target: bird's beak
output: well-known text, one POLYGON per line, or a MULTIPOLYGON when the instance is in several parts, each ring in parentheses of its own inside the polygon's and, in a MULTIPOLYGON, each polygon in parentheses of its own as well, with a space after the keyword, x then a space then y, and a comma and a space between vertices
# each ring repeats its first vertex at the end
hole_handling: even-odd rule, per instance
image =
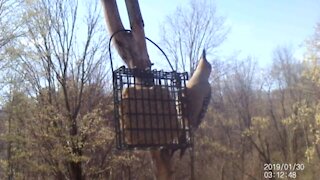
POLYGON ((206 51, 207 50, 203 49, 202 56, 203 59, 206 59, 206 51))

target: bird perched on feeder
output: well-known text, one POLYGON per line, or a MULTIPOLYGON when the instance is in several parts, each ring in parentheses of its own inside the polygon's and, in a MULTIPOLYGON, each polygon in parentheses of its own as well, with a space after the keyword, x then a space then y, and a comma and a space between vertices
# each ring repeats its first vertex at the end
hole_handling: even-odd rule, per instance
POLYGON ((204 117, 208 107, 211 97, 211 88, 208 80, 211 73, 211 68, 212 68, 210 64, 207 60, 206 57, 206 53, 204 49, 202 55, 202 56, 192 76, 186 85, 186 109, 187 109, 186 113, 188 119, 191 124, 190 124, 194 130, 198 128, 202 121, 204 117))
MULTIPOLYGON (((211 88, 208 80, 211 73, 211 67, 210 63, 206 60, 206 53, 204 49, 201 57, 197 66, 192 76, 186 85, 186 107, 185 116, 189 121, 192 130, 196 130, 198 128, 202 121, 208 108, 209 103, 211 98, 211 88)), ((184 133, 179 139, 180 143, 181 142, 187 141, 184 133)), ((180 157, 181 159, 186 149, 186 148, 182 148, 180 151, 180 157)), ((175 151, 177 150, 173 150, 172 155, 175 151)))

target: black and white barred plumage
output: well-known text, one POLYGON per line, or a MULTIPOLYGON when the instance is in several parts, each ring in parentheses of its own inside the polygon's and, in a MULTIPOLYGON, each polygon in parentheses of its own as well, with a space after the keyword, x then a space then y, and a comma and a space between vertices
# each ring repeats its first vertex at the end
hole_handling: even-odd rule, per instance
POLYGON ((204 51, 202 56, 200 60, 194 73, 186 85, 187 93, 187 117, 193 128, 193 129, 197 129, 201 123, 207 111, 209 103, 210 103, 211 95, 211 87, 209 83, 209 78, 211 71, 211 67, 210 63, 206 60, 205 51, 204 51))
MULTIPOLYGON (((204 50, 202 56, 198 63, 197 67, 192 76, 186 85, 186 96, 185 94, 186 102, 186 107, 185 116, 189 121, 193 131, 197 129, 200 125, 207 111, 210 102, 211 96, 211 87, 209 83, 209 79, 211 72, 211 67, 210 63, 206 59, 205 52, 204 50)), ((180 157, 182 157, 186 149, 182 148, 180 151, 180 157)), ((186 141, 184 134, 178 141, 186 141)), ((177 150, 173 150, 173 153, 177 150)))

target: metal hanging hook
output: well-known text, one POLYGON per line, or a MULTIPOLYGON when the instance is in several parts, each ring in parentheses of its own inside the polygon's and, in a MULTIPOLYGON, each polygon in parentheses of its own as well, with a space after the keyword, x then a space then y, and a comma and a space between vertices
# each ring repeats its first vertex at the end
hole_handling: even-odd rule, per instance
MULTIPOLYGON (((109 47, 109 54, 111 69, 113 73, 114 71, 112 58, 111 47, 111 43, 114 36, 121 32, 133 32, 130 30, 124 29, 120 29, 122 30, 119 30, 112 34, 109 40, 108 49, 109 47)), ((171 63, 170 62, 170 61, 164 51, 153 41, 147 37, 144 38, 146 39, 158 48, 162 53, 164 55, 172 70, 173 71, 175 71, 171 63)))

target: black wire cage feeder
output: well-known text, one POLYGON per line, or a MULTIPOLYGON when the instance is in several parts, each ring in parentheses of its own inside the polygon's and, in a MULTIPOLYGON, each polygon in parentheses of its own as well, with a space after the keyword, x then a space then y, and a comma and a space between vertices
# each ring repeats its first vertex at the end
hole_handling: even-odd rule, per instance
MULTIPOLYGON (((176 149, 190 147, 192 144, 192 136, 190 124, 185 116, 185 95, 186 82, 188 79, 188 75, 186 72, 180 73, 174 71, 167 57, 160 47, 151 40, 146 38, 162 52, 170 64, 172 71, 168 72, 148 69, 144 70, 140 69, 132 69, 122 66, 114 71, 113 68, 111 52, 111 39, 119 32, 115 32, 111 37, 109 43, 109 50, 113 76, 114 115, 115 119, 116 147, 121 150, 140 149, 152 149, 163 148, 176 149)), ((127 32, 131 30, 122 30, 127 32)))

